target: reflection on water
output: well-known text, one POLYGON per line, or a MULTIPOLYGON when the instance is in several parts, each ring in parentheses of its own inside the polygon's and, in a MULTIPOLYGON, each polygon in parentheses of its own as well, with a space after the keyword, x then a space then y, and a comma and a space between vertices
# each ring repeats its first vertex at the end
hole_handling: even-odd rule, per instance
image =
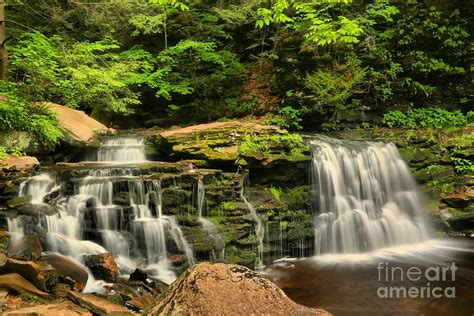
POLYGON ((266 269, 265 274, 279 285, 291 299, 303 305, 324 308, 336 315, 378 315, 382 314, 427 315, 474 315, 474 239, 449 240, 434 240, 411 246, 389 248, 370 253, 351 255, 326 255, 290 262, 278 262, 266 269), (386 298, 378 296, 390 296, 386 298))

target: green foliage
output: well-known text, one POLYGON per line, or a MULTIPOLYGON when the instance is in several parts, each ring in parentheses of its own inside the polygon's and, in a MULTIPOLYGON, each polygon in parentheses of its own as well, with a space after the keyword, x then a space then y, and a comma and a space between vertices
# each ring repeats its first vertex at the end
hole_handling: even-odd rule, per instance
POLYGON ((474 173, 474 163, 470 160, 462 158, 456 157, 451 157, 451 160, 454 166, 456 172, 460 174, 465 173, 474 173))
POLYGON ((404 113, 400 111, 392 111, 384 114, 383 120, 383 124, 391 128, 395 127, 416 128, 439 128, 458 127, 466 125, 467 121, 466 117, 459 111, 452 112, 438 108, 421 108, 419 109, 414 109, 404 113))
POLYGON ((39 33, 24 33, 18 43, 10 49, 10 59, 12 72, 17 82, 21 83, 25 93, 29 95, 31 99, 38 101, 44 100, 75 107, 99 109, 105 112, 109 112, 127 114, 132 112, 130 106, 140 104, 138 93, 133 92, 128 84, 142 65, 139 60, 129 58, 130 54, 117 54, 112 51, 118 49, 118 45, 112 41, 106 40, 92 43, 86 42, 77 42, 67 46, 59 36, 53 36, 49 38, 39 33))
POLYGON ((302 120, 301 117, 303 110, 299 110, 294 108, 290 106, 287 106, 282 108, 279 112, 280 113, 267 123, 278 126, 285 129, 292 130, 300 130, 303 128, 301 124, 302 120))
POLYGON ((271 186, 270 191, 275 198, 280 202, 282 202, 281 196, 281 192, 282 193, 280 189, 273 187, 272 188, 271 186))
POLYGON ((0 102, 0 129, 5 131, 12 130, 31 132, 37 139, 39 143, 47 147, 52 147, 59 142, 62 134, 58 127, 58 124, 54 114, 42 105, 37 103, 33 103, 24 97, 24 93, 21 89, 23 85, 4 82, 0 82, 0 94, 6 99, 0 102))
POLYGON ((315 97, 316 101, 312 108, 324 114, 328 112, 332 113, 352 107, 351 104, 347 102, 352 95, 352 89, 363 82, 366 75, 366 69, 360 68, 360 62, 356 59, 350 58, 346 64, 341 65, 333 71, 319 70, 306 76, 305 85, 315 97))
POLYGON ((6 158, 8 154, 7 153, 7 148, 3 146, 0 146, 0 161, 4 160, 6 158))
POLYGON ((274 134, 270 135, 266 134, 262 135, 250 134, 244 134, 239 151, 242 156, 262 155, 269 158, 275 155, 281 155, 281 152, 285 154, 287 159, 291 161, 297 161, 305 158, 306 157, 304 153, 307 149, 303 139, 299 134, 293 134, 290 133, 286 134, 274 134))

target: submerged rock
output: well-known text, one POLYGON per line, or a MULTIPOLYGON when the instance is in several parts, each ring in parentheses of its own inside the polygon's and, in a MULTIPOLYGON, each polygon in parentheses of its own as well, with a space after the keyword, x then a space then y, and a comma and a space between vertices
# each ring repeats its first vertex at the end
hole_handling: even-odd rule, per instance
POLYGON ((264 314, 273 315, 331 315, 324 310, 305 307, 290 300, 283 291, 270 281, 262 277, 250 269, 238 265, 201 263, 193 266, 187 270, 157 299, 157 303, 144 312, 148 315, 174 314, 179 315, 187 314, 206 315, 232 315, 236 314, 245 315, 255 314, 260 315, 264 314))
POLYGON ((108 282, 116 282, 118 274, 118 270, 117 265, 113 256, 111 253, 102 253, 104 254, 91 255, 85 256, 85 264, 91 271, 95 278, 107 281, 108 282))

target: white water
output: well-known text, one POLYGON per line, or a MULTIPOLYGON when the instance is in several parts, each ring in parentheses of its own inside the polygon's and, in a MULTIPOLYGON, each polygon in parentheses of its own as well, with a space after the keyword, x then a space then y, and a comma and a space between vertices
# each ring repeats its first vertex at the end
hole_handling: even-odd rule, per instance
POLYGON ((214 246, 212 252, 212 256, 214 260, 218 259, 223 261, 225 257, 225 242, 220 235, 218 230, 216 226, 209 220, 203 217, 202 213, 205 205, 205 189, 204 184, 201 178, 199 178, 197 188, 197 201, 198 219, 201 224, 211 240, 212 240, 214 246), (215 250, 219 251, 217 255, 215 250))
POLYGON ((261 270, 265 267, 263 263, 263 250, 264 246, 263 242, 265 233, 264 227, 261 220, 252 204, 246 199, 244 192, 244 182, 245 178, 243 176, 240 181, 240 185, 241 189, 240 194, 241 198, 246 205, 256 225, 255 230, 257 241, 257 258, 255 266, 255 270, 261 270))
POLYGON ((428 228, 423 218, 425 205, 408 168, 401 158, 395 145, 376 142, 357 142, 341 141, 321 136, 311 140, 309 144, 313 147, 312 176, 313 192, 319 192, 315 202, 315 211, 319 214, 315 219, 315 242, 316 254, 331 253, 359 253, 392 246, 414 244, 429 239, 428 228))
MULTIPOLYGON (((46 217, 42 224, 47 230, 48 250, 60 253, 81 261, 83 255, 110 252, 120 260, 121 273, 131 273, 135 268, 139 267, 149 272, 154 277, 170 284, 176 277, 168 258, 168 247, 172 245, 181 253, 185 255, 189 265, 194 263, 193 253, 174 217, 163 215, 161 200, 161 186, 157 180, 144 180, 139 178, 139 169, 114 167, 110 162, 118 165, 125 162, 145 160, 143 141, 131 138, 107 139, 99 149, 98 159, 109 163, 102 169, 89 169, 77 171, 76 178, 68 180, 69 187, 73 183, 73 194, 60 198, 57 202, 58 214, 46 217), (127 205, 117 205, 113 202, 119 194, 127 199, 127 205), (140 255, 139 250, 144 251, 140 255)), ((53 188, 71 191, 70 187, 66 188, 66 183, 57 182, 48 174, 44 173, 33 177, 21 185, 21 195, 31 195, 33 203, 44 204, 44 198, 53 188)), ((17 234, 23 231, 20 219, 9 219, 9 230, 17 234)), ((103 282, 94 279, 88 288, 97 289, 103 282)))
POLYGON ((143 162, 147 160, 145 156, 145 145, 143 139, 136 138, 132 137, 117 137, 113 138, 110 138, 103 141, 102 142, 97 153, 97 161, 106 162, 143 162))

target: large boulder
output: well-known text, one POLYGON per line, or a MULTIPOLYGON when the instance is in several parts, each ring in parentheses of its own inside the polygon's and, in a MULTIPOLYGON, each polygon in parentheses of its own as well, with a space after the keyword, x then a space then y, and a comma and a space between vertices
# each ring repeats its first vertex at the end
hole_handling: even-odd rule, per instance
POLYGON ((40 290, 34 285, 18 273, 8 273, 6 274, 0 275, 0 289, 4 289, 9 291, 13 291, 19 294, 31 294, 39 296, 44 298, 48 298, 49 294, 40 290))
POLYGON ((60 277, 73 280, 73 288, 78 291, 83 290, 87 283, 89 277, 87 271, 78 263, 77 263, 70 258, 56 253, 47 253, 41 256, 40 260, 46 262, 54 268, 56 272, 60 277))
POLYGON ((154 306, 149 307, 145 314, 150 315, 184 315, 188 314, 203 315, 233 315, 237 314, 244 315, 331 315, 324 310, 305 307, 290 300, 283 291, 270 281, 262 277, 250 269, 241 266, 228 264, 220 264, 202 263, 191 267, 182 274, 157 300, 154 306))
POLYGON ((2 254, 0 254, 0 275, 3 274, 13 273, 19 274, 24 278, 30 282, 37 288, 42 291, 48 292, 57 282, 57 276, 56 272, 53 267, 45 262, 41 261, 35 261, 37 262, 29 261, 18 260, 11 258, 9 258, 2 254))
POLYGON ((34 168, 38 166, 39 162, 36 157, 26 156, 12 156, 8 155, 4 160, 0 161, 0 165, 1 169, 8 171, 26 171, 34 168))
POLYGON ((87 115, 82 111, 80 111, 64 106, 51 103, 45 103, 49 110, 55 113, 59 122, 59 126, 64 136, 64 141, 69 144, 74 146, 85 147, 92 145, 94 145, 97 135, 106 134, 112 131, 101 123, 87 115))
POLYGON ((89 255, 85 257, 85 264, 91 271, 95 278, 107 281, 108 282, 114 282, 117 280, 118 272, 118 268, 114 258, 111 253, 103 253, 101 254, 93 255, 89 255))

